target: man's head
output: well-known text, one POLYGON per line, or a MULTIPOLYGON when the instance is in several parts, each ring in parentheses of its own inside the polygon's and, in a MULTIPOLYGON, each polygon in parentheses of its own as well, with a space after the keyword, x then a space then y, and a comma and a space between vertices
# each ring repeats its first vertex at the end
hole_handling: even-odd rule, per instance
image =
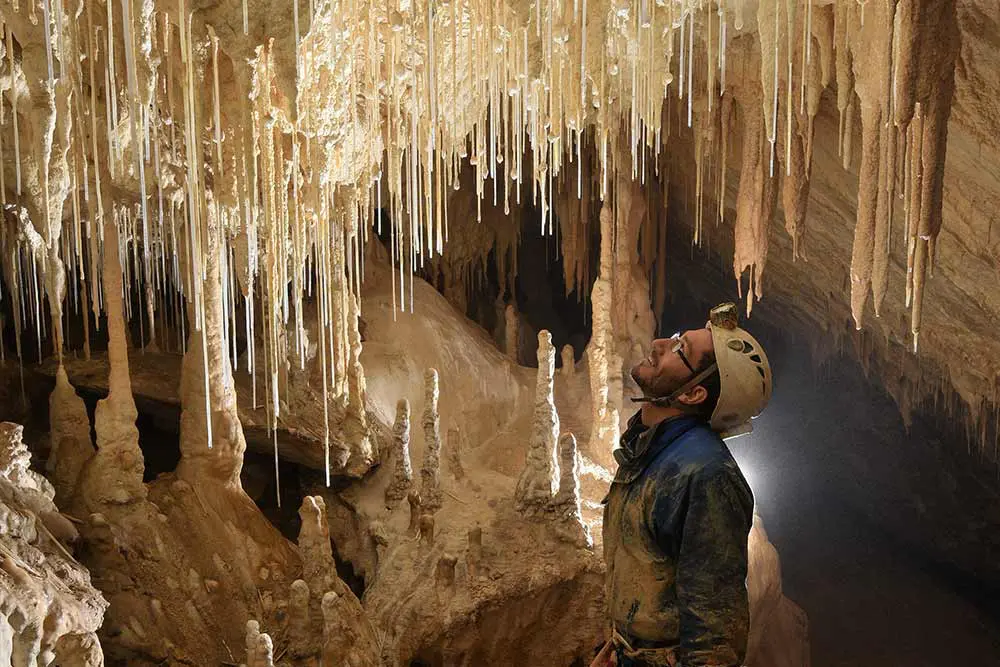
MULTIPOLYGON (((716 360, 712 334, 709 328, 689 330, 670 338, 657 339, 653 341, 649 355, 632 368, 631 375, 645 396, 653 398, 667 397, 679 389, 694 377, 714 364, 716 360)), ((709 420, 718 400, 720 388, 719 374, 715 371, 675 398, 675 407, 681 411, 699 415, 709 420)))
POLYGON ((643 422, 649 425, 678 414, 695 414, 707 420, 713 429, 727 438, 750 430, 750 420, 761 412, 769 401, 771 390, 771 371, 767 357, 758 341, 738 325, 738 314, 734 303, 725 303, 712 309, 709 322, 704 329, 690 330, 668 339, 654 340, 649 356, 632 369, 631 375, 643 392, 643 404, 643 422))

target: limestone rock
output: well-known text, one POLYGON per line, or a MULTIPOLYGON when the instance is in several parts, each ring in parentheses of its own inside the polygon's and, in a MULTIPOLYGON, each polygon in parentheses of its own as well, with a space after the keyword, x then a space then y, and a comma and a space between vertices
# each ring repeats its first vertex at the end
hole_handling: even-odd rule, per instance
POLYGON ((46 465, 46 470, 55 488, 58 502, 67 508, 75 493, 80 474, 87 462, 94 453, 94 448, 90 440, 90 422, 83 399, 79 397, 69 381, 64 368, 59 366, 56 376, 56 386, 49 399, 50 431, 51 449, 46 465))
POLYGON ((409 449, 410 435, 410 409, 409 402, 405 399, 400 399, 397 404, 396 411, 396 418, 392 434, 393 477, 385 493, 385 500, 388 505, 394 505, 403 499, 407 494, 412 484, 412 469, 409 449))
POLYGON ((538 369, 531 440, 526 463, 519 479, 515 493, 515 505, 523 511, 531 513, 544 508, 551 500, 558 488, 559 465, 557 460, 556 443, 559 431, 559 418, 555 408, 553 394, 554 352, 549 332, 542 330, 538 336, 538 369))
POLYGON ((108 602, 92 584, 89 572, 72 557, 66 546, 53 535, 42 515, 59 516, 53 501, 54 491, 47 481, 28 467, 30 456, 22 440, 22 426, 3 421, 0 425, 0 551, 3 555, 0 559, 0 663, 18 665, 48 664, 55 659, 59 664, 101 667, 104 663, 103 653, 95 635, 103 621, 108 602))
POLYGON ((440 419, 438 410, 439 392, 438 376, 437 369, 427 369, 425 376, 424 409, 423 416, 424 438, 424 458, 421 470, 421 492, 422 507, 428 510, 436 510, 441 506, 440 471, 441 464, 440 457, 441 452, 440 419))

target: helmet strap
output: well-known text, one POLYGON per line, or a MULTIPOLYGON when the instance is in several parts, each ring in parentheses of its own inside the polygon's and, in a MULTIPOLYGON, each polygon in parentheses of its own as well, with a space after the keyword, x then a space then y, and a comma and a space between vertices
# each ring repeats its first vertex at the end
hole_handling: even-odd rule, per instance
POLYGON ((718 367, 717 363, 712 363, 711 365, 694 375, 682 385, 667 396, 659 397, 644 396, 630 399, 633 403, 647 403, 659 407, 672 407, 680 396, 688 392, 700 384, 706 379, 718 371, 718 367))

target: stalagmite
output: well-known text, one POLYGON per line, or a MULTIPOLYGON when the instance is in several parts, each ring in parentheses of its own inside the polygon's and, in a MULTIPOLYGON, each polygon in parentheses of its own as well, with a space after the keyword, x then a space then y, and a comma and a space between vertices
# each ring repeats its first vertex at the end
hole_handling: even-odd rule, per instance
POLYGON ((430 548, 434 546, 435 536, 435 522, 434 515, 430 513, 424 513, 420 515, 419 524, 419 535, 421 547, 430 548))
POLYGON ((520 511, 532 514, 541 510, 551 499, 558 488, 557 483, 559 472, 556 444, 559 433, 559 419, 555 408, 553 392, 554 358, 555 352, 549 331, 542 330, 538 335, 538 368, 536 384, 535 403, 532 431, 525 465, 518 480, 515 495, 515 505, 520 511))
POLYGON ((457 558, 445 552, 439 557, 435 571, 435 582, 439 588, 449 588, 454 586, 456 578, 455 575, 457 558))
POLYGON ((46 471, 56 491, 56 496, 60 505, 68 506, 75 493, 79 477, 88 460, 93 456, 94 450, 90 440, 90 422, 84 402, 69 382, 64 368, 60 365, 56 374, 56 386, 49 398, 50 434, 51 449, 46 464, 46 471))
POLYGON ((438 407, 439 391, 437 370, 432 368, 425 371, 424 384, 425 389, 424 400, 423 422, 424 432, 424 457, 421 469, 421 486, 420 495, 422 502, 422 507, 426 510, 434 511, 441 506, 442 496, 440 485, 440 461, 441 443, 438 407))
POLYGON ((410 436, 410 409, 409 402, 405 399, 401 399, 397 402, 396 411, 396 419, 393 428, 393 477, 385 492, 385 498, 387 505, 393 506, 407 496, 412 484, 412 470, 409 450, 410 436))
POLYGON ((505 345, 504 350, 509 358, 515 363, 520 363, 519 358, 519 321, 517 312, 513 304, 508 304, 504 310, 505 321, 504 336, 504 341, 505 345))
POLYGON ((252 643, 249 640, 246 648, 247 652, 247 667, 274 667, 273 643, 269 634, 265 633, 261 633, 256 635, 252 643))
POLYGON ((346 602, 342 596, 333 591, 328 591, 323 595, 320 606, 323 620, 323 625, 321 659, 321 665, 349 664, 364 664, 360 660, 356 662, 351 659, 352 649, 362 649, 353 632, 348 632, 346 602))
POLYGON ((22 439, 24 427, 8 422, 0 422, 0 515, 4 528, 0 533, 0 648, 0 658, 6 665, 66 664, 94 667, 103 665, 103 654, 94 634, 103 621, 108 603, 91 582, 91 574, 76 561, 64 545, 76 541, 79 535, 53 503, 54 489, 43 476, 31 469, 30 452, 22 439))
POLYGON ((587 453, 594 461, 611 466, 611 451, 616 434, 609 430, 608 383, 608 355, 612 348, 613 341, 611 327, 612 294, 611 277, 613 258, 612 250, 613 230, 613 213, 607 202, 600 211, 601 247, 600 272, 591 291, 591 301, 593 312, 592 336, 587 348, 587 356, 591 395, 592 412, 591 431, 587 453))
POLYGON ((420 518, 422 513, 421 506, 421 497, 418 491, 411 489, 407 495, 409 510, 409 520, 408 533, 412 535, 418 535, 420 524, 420 518))
POLYGON ((81 501, 88 511, 97 511, 107 505, 124 505, 146 497, 146 489, 142 482, 144 463, 138 440, 139 434, 135 424, 137 412, 132 395, 122 300, 122 267, 119 250, 119 231, 115 221, 109 216, 103 223, 104 261, 102 274, 105 310, 107 314, 108 332, 109 391, 107 397, 98 402, 95 412, 94 423, 97 439, 97 451, 82 471, 79 480, 81 501))
POLYGON ((562 433, 559 438, 559 456, 560 474, 558 491, 552 501, 554 507, 560 509, 565 506, 579 514, 580 502, 579 477, 577 455, 577 445, 575 436, 571 433, 562 433))
POLYGON ((576 437, 571 433, 563 433, 559 439, 559 458, 560 468, 559 489, 552 501, 551 507, 558 520, 563 523, 556 530, 569 541, 583 547, 592 546, 589 530, 582 518, 579 469, 576 437))
POLYGON ((310 590, 305 581, 298 579, 291 584, 288 611, 288 628, 287 637, 291 654, 296 657, 305 657, 308 653, 312 631, 310 624, 310 590))
MULTIPOLYGON (((237 411, 236 393, 230 358, 224 336, 225 319, 221 261, 224 250, 222 221, 219 217, 217 204, 209 192, 206 196, 206 245, 203 256, 203 265, 201 331, 191 330, 182 368, 180 441, 182 455, 176 474, 193 482, 202 479, 209 479, 233 488, 240 488, 240 475, 246 443, 237 411)), ((188 301, 188 315, 190 322, 199 319, 195 304, 188 301)))
POLYGON ((448 436, 446 452, 446 458, 450 472, 456 481, 462 481, 465 477, 465 472, 463 464, 463 457, 464 443, 461 431, 457 428, 453 427, 448 429, 448 436))
POLYGON ((298 537, 298 546, 302 555, 303 579, 311 591, 328 590, 332 587, 331 578, 336 580, 336 572, 327 520, 325 500, 320 496, 305 496, 299 511, 301 525, 298 537))
POLYGON ((571 376, 575 374, 575 352, 573 346, 568 344, 563 346, 561 353, 561 360, 562 362, 561 371, 564 376, 571 376))

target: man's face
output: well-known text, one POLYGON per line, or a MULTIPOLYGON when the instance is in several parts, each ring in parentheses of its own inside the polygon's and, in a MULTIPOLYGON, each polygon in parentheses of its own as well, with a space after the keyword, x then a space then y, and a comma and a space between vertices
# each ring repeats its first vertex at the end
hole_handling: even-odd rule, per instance
POLYGON ((712 352, 713 344, 710 330, 705 328, 686 331, 677 338, 664 338, 653 340, 650 354, 631 369, 631 376, 646 396, 660 397, 668 395, 679 387, 692 376, 692 372, 684 362, 685 357, 691 367, 697 370, 701 367, 705 354, 712 352), (679 346, 681 355, 674 351, 679 346))

